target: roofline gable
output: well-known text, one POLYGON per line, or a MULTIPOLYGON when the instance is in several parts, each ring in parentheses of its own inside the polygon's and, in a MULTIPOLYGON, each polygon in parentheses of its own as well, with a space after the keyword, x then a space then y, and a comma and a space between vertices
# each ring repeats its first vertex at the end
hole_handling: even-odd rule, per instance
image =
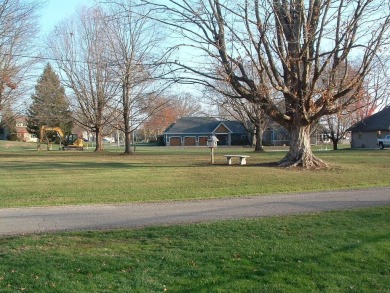
POLYGON ((217 126, 212 132, 212 133, 216 133, 214 132, 222 125, 230 132, 228 133, 233 133, 233 131, 231 131, 231 129, 224 124, 226 123, 220 122, 217 126))
POLYGON ((204 117, 188 117, 178 119, 175 123, 173 123, 163 131, 163 135, 180 135, 201 134, 210 135, 216 133, 234 134, 235 133, 247 133, 247 129, 245 127, 242 122, 237 121, 223 120, 217 120, 216 118, 204 117), (220 130, 224 132, 218 132, 218 128, 223 128, 220 130))
POLYGON ((390 106, 387 106, 382 110, 376 113, 361 120, 353 125, 346 130, 348 131, 355 132, 359 131, 360 132, 372 131, 383 130, 390 130, 390 106))

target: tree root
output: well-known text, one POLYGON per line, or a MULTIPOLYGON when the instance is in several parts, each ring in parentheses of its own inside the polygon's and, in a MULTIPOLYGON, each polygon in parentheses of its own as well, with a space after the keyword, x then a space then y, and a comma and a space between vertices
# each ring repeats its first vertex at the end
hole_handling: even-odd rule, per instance
POLYGON ((289 154, 284 158, 278 162, 278 167, 290 169, 296 168, 300 168, 308 170, 328 169, 329 168, 329 164, 318 158, 312 155, 308 156, 302 156, 297 159, 292 158, 289 154))

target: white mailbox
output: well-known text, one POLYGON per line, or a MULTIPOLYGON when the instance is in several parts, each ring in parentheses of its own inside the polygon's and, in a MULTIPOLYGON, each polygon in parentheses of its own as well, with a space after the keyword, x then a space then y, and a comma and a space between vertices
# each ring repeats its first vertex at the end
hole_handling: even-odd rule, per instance
POLYGON ((219 141, 217 137, 214 135, 213 135, 209 137, 207 141, 207 145, 209 148, 213 148, 217 147, 217 142, 219 141))

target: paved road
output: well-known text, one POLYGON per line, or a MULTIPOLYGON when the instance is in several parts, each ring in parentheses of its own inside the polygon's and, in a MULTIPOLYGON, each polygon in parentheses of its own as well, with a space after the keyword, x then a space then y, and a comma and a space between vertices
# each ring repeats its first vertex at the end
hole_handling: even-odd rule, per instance
POLYGON ((230 219, 249 218, 294 214, 375 206, 390 205, 390 187, 358 190, 326 192, 261 196, 221 199, 143 203, 139 203, 119 205, 96 205, 20 208, 0 209, 0 235, 12 235, 38 233, 45 233, 59 231, 94 230, 100 230, 122 228, 132 228, 159 225, 168 225, 230 219))

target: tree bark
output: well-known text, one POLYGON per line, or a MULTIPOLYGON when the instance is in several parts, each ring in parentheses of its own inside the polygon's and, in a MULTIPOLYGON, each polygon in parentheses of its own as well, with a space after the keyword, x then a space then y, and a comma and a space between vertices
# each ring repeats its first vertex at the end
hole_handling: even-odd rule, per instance
POLYGON ((255 125, 255 140, 256 138, 255 148, 254 152, 264 152, 264 149, 262 143, 263 132, 262 129, 262 125, 261 123, 257 123, 257 125, 255 125))
POLYGON ((131 120, 132 116, 131 109, 130 104, 131 106, 131 91, 130 74, 128 71, 123 82, 122 87, 122 92, 123 114, 124 127, 125 141, 125 147, 124 154, 130 155, 134 153, 133 152, 131 148, 131 141, 132 127, 131 120))
POLYGON ((336 140, 332 140, 333 146, 333 150, 337 150, 338 148, 338 140, 334 139, 336 140))
POLYGON ((285 157, 278 163, 279 167, 301 167, 304 169, 315 169, 324 168, 328 167, 327 163, 318 158, 314 156, 311 149, 310 138, 310 125, 306 126, 300 126, 298 125, 290 131, 291 138, 290 141, 290 147, 289 151, 285 157))
POLYGON ((130 155, 134 154, 133 149, 132 151, 131 145, 132 141, 131 136, 132 133, 127 129, 130 127, 126 126, 125 127, 125 149, 124 154, 130 155))
POLYGON ((102 141, 102 134, 101 127, 97 125, 96 126, 95 131, 96 139, 96 143, 95 152, 100 152, 104 151, 104 147, 102 141))

